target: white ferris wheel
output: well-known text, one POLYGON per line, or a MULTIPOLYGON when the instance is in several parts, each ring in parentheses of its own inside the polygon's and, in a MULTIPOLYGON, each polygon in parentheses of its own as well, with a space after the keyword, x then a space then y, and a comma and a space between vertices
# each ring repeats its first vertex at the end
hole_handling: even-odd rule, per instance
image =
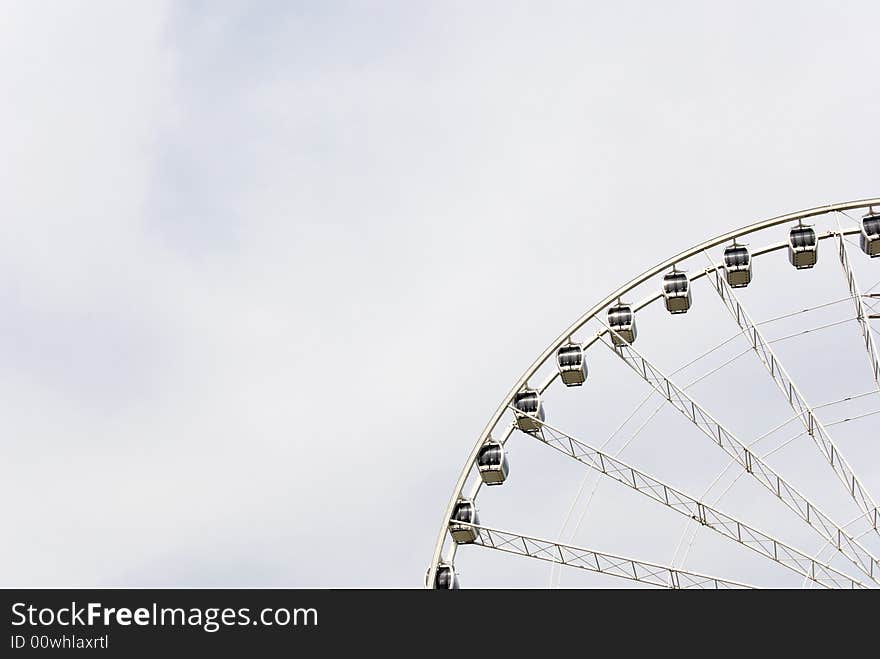
MULTIPOLYGON (((880 197, 823 206, 759 221, 694 246, 643 272, 587 310, 534 360, 494 412, 466 458, 445 511, 426 578, 427 587, 510 586, 717 588, 779 587, 880 588, 880 508, 871 490, 880 494, 880 358, 872 327, 880 312, 880 242, 880 197)), ((540 302, 525 300, 518 316, 540 323, 540 302)), ((629 233, 638 233, 639 220, 634 220, 629 233)))

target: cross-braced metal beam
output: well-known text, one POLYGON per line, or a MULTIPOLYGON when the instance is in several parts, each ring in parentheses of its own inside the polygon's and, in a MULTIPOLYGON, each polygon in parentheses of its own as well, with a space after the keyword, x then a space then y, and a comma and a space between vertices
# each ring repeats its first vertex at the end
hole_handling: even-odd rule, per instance
MULTIPOLYGON (((558 336, 532 363, 513 386, 490 418, 477 438, 459 473, 458 479, 448 501, 436 539, 430 565, 428 582, 432 583, 445 548, 454 553, 455 543, 448 543, 448 523, 468 480, 472 473, 474 463, 482 447, 495 429, 508 406, 515 396, 553 355, 559 347, 571 341, 572 336, 617 300, 674 265, 682 263, 691 257, 717 246, 726 244, 733 240, 768 228, 830 213, 880 205, 880 199, 874 198, 828 205, 782 215, 754 223, 702 243, 664 260, 610 293, 587 310, 558 336)), ((782 243, 755 252, 755 256, 786 248, 788 243, 782 243)), ((656 296, 636 306, 642 308, 658 298, 656 296)), ((844 234, 857 234, 859 229, 845 230, 844 234)), ((826 236, 819 235, 817 240, 823 240, 826 236)))
POLYGON ((739 464, 762 485, 817 532, 823 539, 827 539, 863 573, 874 581, 880 583, 880 561, 847 532, 755 454, 684 391, 629 345, 614 346, 603 337, 602 342, 616 354, 641 377, 677 409, 702 432, 739 464))
MULTIPOLYGON (((716 270, 710 280, 724 305, 749 341, 753 350, 787 400, 791 408, 863 514, 865 527, 878 531, 878 506, 836 445, 830 435, 785 368, 760 330, 730 286, 721 271, 716 270)), ((852 533, 857 536, 862 529, 854 528, 852 533)))
POLYGON ((875 383, 880 387, 880 357, 868 320, 873 317, 868 313, 851 264, 842 231, 838 235, 839 249, 839 259, 844 271, 850 293, 855 305, 857 317, 861 330, 875 383))
POLYGON ((600 552, 478 525, 466 524, 480 530, 475 544, 483 547, 599 573, 670 589, 747 589, 753 586, 715 577, 600 552))
POLYGON ((804 552, 789 546, 777 539, 639 470, 599 450, 544 422, 539 430, 527 433, 553 448, 620 483, 742 545, 826 588, 865 588, 864 584, 818 561, 804 552))

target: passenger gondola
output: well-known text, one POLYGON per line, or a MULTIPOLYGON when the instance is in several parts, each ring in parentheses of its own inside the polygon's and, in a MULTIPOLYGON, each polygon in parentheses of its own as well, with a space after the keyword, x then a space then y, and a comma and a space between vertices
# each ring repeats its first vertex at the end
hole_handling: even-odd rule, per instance
POLYGON ((872 210, 862 218, 861 223, 860 245, 864 252, 873 258, 880 257, 880 214, 876 213, 872 210))
POLYGON ((450 521, 449 526, 450 533, 454 541, 459 544, 467 544, 475 542, 479 536, 479 530, 472 525, 479 525, 479 518, 474 501, 469 499, 460 499, 457 503, 450 521))
POLYGON ((557 362, 559 373, 564 384, 569 387, 582 385, 586 380, 588 373, 584 349, 579 345, 571 344, 561 347, 557 352, 557 362))
POLYGON ((459 582, 458 577, 454 570, 454 567, 449 564, 443 563, 438 565, 435 572, 434 589, 459 589, 459 582))
POLYGON ((516 421, 519 429, 528 432, 538 431, 541 427, 541 423, 545 418, 545 413, 539 393, 535 390, 527 389, 518 393, 514 398, 514 407, 516 411, 516 421))
POLYGON ((608 325, 612 331, 612 341, 615 346, 620 346, 634 343, 637 337, 637 329, 634 311, 630 305, 618 301, 618 304, 610 308, 607 315, 608 325))
POLYGON ((788 253, 791 264, 798 269, 805 269, 812 268, 817 263, 818 253, 818 242, 816 232, 812 227, 800 224, 790 230, 788 253))
POLYGON ((751 282, 752 276, 752 260, 751 255, 747 247, 735 243, 724 250, 723 260, 725 275, 727 282, 732 288, 739 288, 747 286, 751 282))
POLYGON ((504 483, 509 473, 509 464, 507 455, 502 444, 496 440, 489 439, 481 448, 478 456, 477 463, 481 479, 487 485, 498 485, 504 483))
POLYGON ((669 312, 673 314, 687 313, 692 303, 691 283, 687 274, 678 270, 674 270, 664 276, 661 290, 664 298, 666 307, 669 312))

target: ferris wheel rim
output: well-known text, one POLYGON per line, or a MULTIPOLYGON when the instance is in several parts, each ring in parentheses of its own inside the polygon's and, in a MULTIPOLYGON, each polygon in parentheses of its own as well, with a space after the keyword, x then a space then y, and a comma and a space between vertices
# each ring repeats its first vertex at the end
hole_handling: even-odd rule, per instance
MULTIPOLYGON (((449 526, 457 504, 462 498, 467 481, 482 448, 518 393, 528 386, 529 381, 560 347, 568 343, 574 334, 617 300, 670 268, 707 250, 758 232, 791 222, 802 223, 805 219, 853 210, 880 206, 880 196, 820 206, 788 213, 759 221, 725 233, 683 251, 644 271, 591 307, 566 329, 536 358, 507 394, 484 427, 464 464, 446 509, 435 544, 430 566, 426 574, 426 587, 433 585, 438 567, 444 563, 443 549, 446 544, 449 526)), ((755 256, 785 248, 782 243, 757 252, 755 256)), ((655 295, 640 303, 639 308, 658 300, 661 295, 655 295)), ((857 228, 839 232, 850 236, 860 232, 857 228)), ((704 276, 717 267, 695 274, 694 279, 704 276)), ((824 239, 836 236, 837 231, 817 238, 824 239)), ((454 559, 456 542, 451 544, 454 559)), ((476 486, 475 498, 480 486, 479 481, 476 486)))

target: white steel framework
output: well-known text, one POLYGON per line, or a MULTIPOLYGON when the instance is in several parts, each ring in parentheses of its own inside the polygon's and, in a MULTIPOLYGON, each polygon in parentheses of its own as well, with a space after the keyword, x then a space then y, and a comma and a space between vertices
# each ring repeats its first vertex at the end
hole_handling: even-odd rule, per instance
POLYGON ((844 232, 839 232, 838 237, 838 250, 839 260, 844 271, 850 293, 855 305, 857 317, 864 341, 866 351, 868 355, 875 384, 880 388, 880 359, 872 331, 868 320, 873 317, 868 313, 849 258, 844 238, 844 232))
POLYGON ((627 363, 630 367, 715 444, 731 457, 750 475, 825 539, 832 541, 839 551, 853 562, 855 566, 873 581, 880 579, 880 561, 851 535, 790 484, 713 417, 688 394, 674 383, 658 369, 629 345, 615 346, 603 338, 604 343, 627 363))
POLYGON ((669 566, 650 563, 547 540, 482 526, 467 524, 480 531, 475 544, 483 547, 599 573, 670 589, 750 589, 755 587, 733 581, 678 569, 669 566))
MULTIPOLYGON (((552 342, 522 375, 495 411, 475 443, 462 468, 446 509, 434 549, 428 575, 428 584, 433 583, 436 570, 441 561, 451 563, 455 557, 457 545, 448 538, 448 525, 457 502, 461 497, 475 499, 482 486, 475 465, 480 449, 490 437, 504 444, 512 433, 513 426, 500 426, 503 417, 518 392, 527 387, 530 379, 554 357, 557 349, 564 344, 575 343, 573 335, 591 322, 595 322, 608 307, 642 285, 689 258, 748 235, 785 224, 880 204, 880 197, 827 205, 762 220, 695 246, 661 262, 611 293, 588 310, 552 342)), ((745 469, 859 568, 874 583, 880 573, 878 560, 840 525, 833 521, 748 450, 743 444, 716 422, 687 395, 676 398, 681 405, 678 409, 687 416, 745 469), (718 438, 712 436, 712 432, 719 432, 718 438), (690 403, 690 413, 684 408, 690 403)), ((844 249, 840 257, 850 283, 850 291, 857 305, 861 304, 859 318, 872 361, 876 380, 878 374, 876 346, 871 350, 873 343, 867 321, 870 316, 866 313, 844 249)), ((871 527, 877 528, 877 509, 864 487, 855 479, 851 490, 859 496, 865 495, 865 519, 872 520, 871 527)), ((817 234, 818 242, 837 237, 843 245, 843 237, 859 233, 858 228, 817 234)), ((785 241, 755 250, 752 258, 785 249, 789 243, 785 241)), ((858 587, 861 583, 844 575, 846 583, 829 580, 822 585, 833 586, 858 587)), ((709 269, 699 271, 688 277, 692 281, 722 269, 720 262, 709 269)), ((554 373, 533 388, 542 393, 556 380, 558 374, 554 373)), ((636 312, 661 298, 658 293, 632 306, 636 312)), ((609 334, 605 329, 581 345, 585 350, 609 334)), ((672 403, 673 384, 661 375, 656 384, 664 382, 669 386, 667 400, 672 403)), ((829 441, 827 456, 839 457, 839 452, 829 441)), ((821 569, 829 566, 808 562, 800 566, 809 565, 810 575, 815 567, 821 569)), ((618 354, 630 350, 632 346, 624 346, 618 354)))
POLYGON ((549 446, 614 480, 691 519, 733 541, 748 548, 814 582, 827 588, 865 588, 864 584, 846 575, 769 535, 626 463, 544 422, 538 432, 524 433, 537 438, 549 446))
MULTIPOLYGON (((721 300, 748 340, 753 350, 777 386, 783 394, 792 410, 842 483, 863 514, 865 523, 876 532, 878 528, 878 510, 877 505, 833 440, 827 430, 790 376, 766 339, 723 276, 717 269, 711 280, 721 300)), ((852 533, 857 536, 861 529, 853 529, 852 533)))

